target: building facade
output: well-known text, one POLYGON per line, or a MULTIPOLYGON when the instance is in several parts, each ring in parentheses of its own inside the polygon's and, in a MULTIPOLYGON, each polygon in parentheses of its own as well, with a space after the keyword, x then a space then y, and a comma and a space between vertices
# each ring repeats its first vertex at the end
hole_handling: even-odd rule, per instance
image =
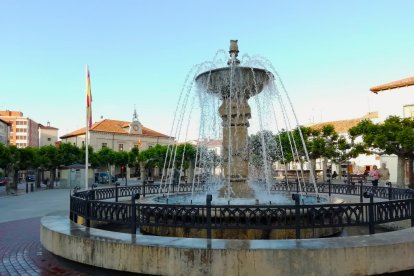
POLYGON ((50 145, 55 145, 58 139, 58 128, 52 127, 51 127, 49 121, 46 126, 39 124, 39 147, 50 145))
POLYGON ((9 144, 9 137, 10 127, 10 123, 1 119, 0 120, 0 143, 5 145, 9 144))
MULTIPOLYGON (((165 145, 174 143, 174 138, 142 126, 139 122, 130 122, 107 119, 94 123, 89 132, 89 144, 96 152, 106 147, 116 151, 130 151, 133 147, 137 147, 142 151, 158 144, 165 145)), ((61 136, 60 138, 63 143, 71 143, 79 147, 85 146, 85 128, 83 128, 61 136)))
POLYGON ((10 124, 10 129, 8 137, 10 145, 14 145, 19 148, 32 147, 36 147, 53 144, 57 141, 58 135, 58 129, 50 126, 49 122, 46 127, 27 117, 24 117, 22 112, 18 111, 12 111, 6 110, 4 111, 0 111, 0 119, 10 124))
POLYGON ((17 146, 19 148, 24 148, 29 146, 34 147, 39 147, 39 136, 38 123, 27 117, 23 117, 23 113, 19 111, 7 111, 0 111, 0 119, 10 123, 9 144, 17 146))
MULTIPOLYGON (((122 121, 109 119, 105 119, 94 123, 89 131, 88 143, 96 152, 104 148, 109 148, 116 152, 129 151, 136 146, 141 151, 154 146, 158 144, 163 145, 173 144, 175 142, 174 138, 156 131, 143 126, 138 120, 135 112, 132 122, 122 121)), ((71 143, 79 147, 85 146, 85 127, 64 135, 60 137, 62 143, 71 143)), ((111 174, 116 174, 120 173, 120 168, 111 167, 111 174)), ((126 174, 129 178, 130 172, 130 168, 126 167, 126 174)))

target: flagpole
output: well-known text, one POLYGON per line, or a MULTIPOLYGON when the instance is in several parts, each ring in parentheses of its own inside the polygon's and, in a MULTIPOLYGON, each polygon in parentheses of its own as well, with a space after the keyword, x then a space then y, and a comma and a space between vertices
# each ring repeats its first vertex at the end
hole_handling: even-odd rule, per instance
POLYGON ((88 145, 89 121, 89 115, 90 117, 89 111, 90 113, 88 104, 90 104, 88 98, 89 92, 88 90, 90 85, 88 65, 86 63, 86 92, 87 98, 86 115, 86 119, 85 138, 85 189, 88 189, 88 145))

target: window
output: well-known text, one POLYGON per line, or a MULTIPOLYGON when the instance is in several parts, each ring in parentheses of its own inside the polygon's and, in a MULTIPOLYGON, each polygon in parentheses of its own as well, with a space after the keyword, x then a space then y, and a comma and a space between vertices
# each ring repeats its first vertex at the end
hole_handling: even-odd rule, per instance
POLYGON ((123 152, 124 147, 123 149, 123 144, 119 144, 119 149, 117 150, 121 152, 122 150, 123 152))
POLYGON ((51 141, 51 138, 47 138, 47 141, 51 141))
POLYGON ((107 147, 107 143, 102 143, 102 148, 106 148, 107 147))
POLYGON ((86 146, 85 145, 85 141, 82 141, 82 147, 86 146))

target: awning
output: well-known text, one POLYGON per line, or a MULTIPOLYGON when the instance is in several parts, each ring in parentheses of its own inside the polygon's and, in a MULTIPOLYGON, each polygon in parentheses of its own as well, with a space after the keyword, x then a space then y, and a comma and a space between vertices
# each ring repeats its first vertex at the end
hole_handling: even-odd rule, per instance
POLYGON ((370 91, 374 92, 372 93, 377 93, 381 91, 398 88, 414 85, 414 76, 412 77, 411 77, 388 83, 370 88, 370 91))

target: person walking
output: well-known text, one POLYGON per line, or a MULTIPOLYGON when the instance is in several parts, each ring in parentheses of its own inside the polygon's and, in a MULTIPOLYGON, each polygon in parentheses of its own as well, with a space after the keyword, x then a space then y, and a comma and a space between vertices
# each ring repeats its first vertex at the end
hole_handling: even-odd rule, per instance
POLYGON ((381 186, 385 186, 385 184, 389 181, 390 177, 389 169, 387 168, 385 163, 382 163, 381 166, 380 170, 379 168, 380 174, 380 182, 381 186))
POLYGON ((369 172, 369 176, 373 177, 372 178, 372 186, 376 187, 378 186, 378 182, 381 176, 381 174, 376 165, 374 165, 372 170, 369 172))

